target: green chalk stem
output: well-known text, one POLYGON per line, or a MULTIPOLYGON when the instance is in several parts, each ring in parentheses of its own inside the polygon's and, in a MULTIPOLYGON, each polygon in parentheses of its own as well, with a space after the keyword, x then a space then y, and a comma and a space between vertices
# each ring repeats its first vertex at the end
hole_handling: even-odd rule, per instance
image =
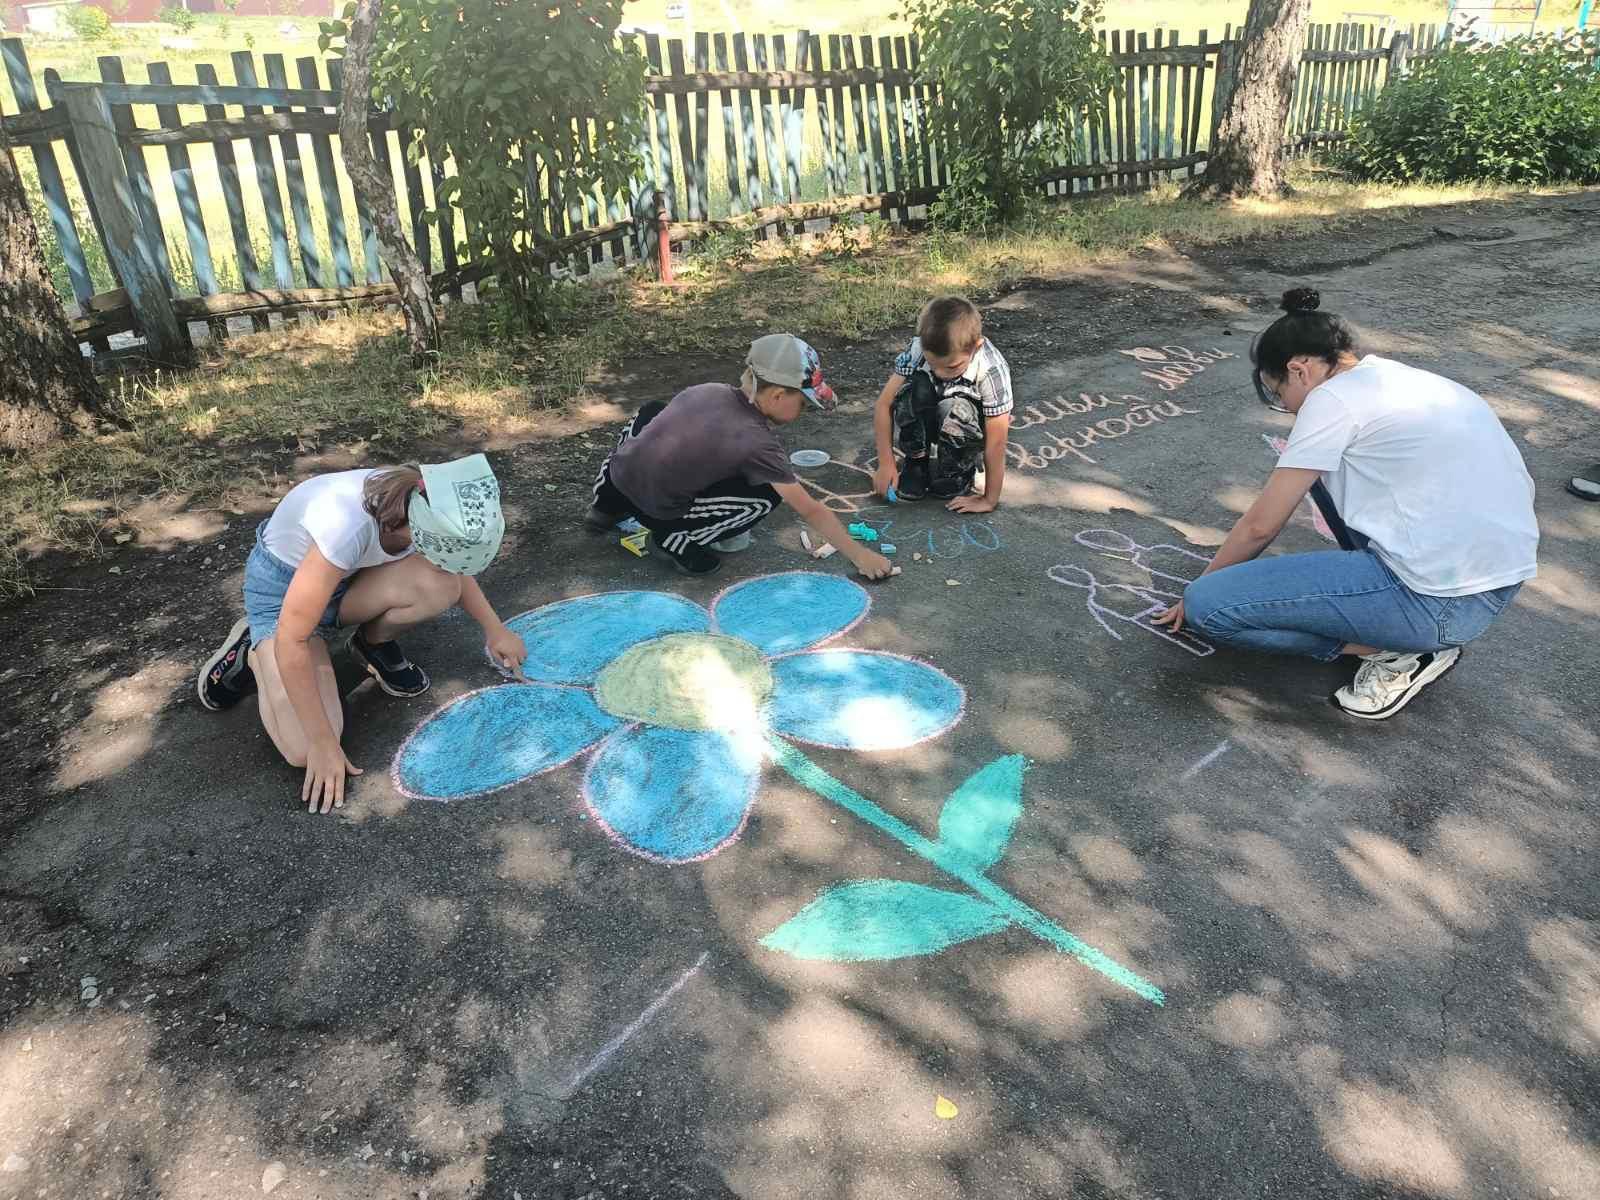
POLYGON ((802 785, 837 804, 889 836, 970 888, 1012 921, 1121 986, 1162 1007, 1166 1001, 1162 990, 1099 950, 1082 941, 978 871, 960 855, 935 842, 836 779, 779 736, 767 736, 773 762, 802 785))

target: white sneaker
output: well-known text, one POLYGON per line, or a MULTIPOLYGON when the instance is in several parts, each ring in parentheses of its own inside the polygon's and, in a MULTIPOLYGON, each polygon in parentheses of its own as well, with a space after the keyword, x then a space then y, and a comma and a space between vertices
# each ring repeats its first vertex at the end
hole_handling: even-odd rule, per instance
POLYGON ((1396 714, 1422 689, 1454 667, 1463 653, 1459 646, 1436 652, 1412 653, 1381 652, 1365 656, 1351 684, 1335 691, 1333 703, 1348 715, 1364 719, 1381 720, 1396 714))
POLYGON ((722 553, 734 553, 746 550, 752 545, 752 537, 750 531, 746 530, 712 544, 712 549, 722 553))

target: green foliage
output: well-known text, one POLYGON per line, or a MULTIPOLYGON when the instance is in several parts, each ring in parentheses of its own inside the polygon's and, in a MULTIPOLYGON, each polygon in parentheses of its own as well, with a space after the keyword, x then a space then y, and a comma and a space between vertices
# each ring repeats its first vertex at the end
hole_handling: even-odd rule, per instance
MULTIPOLYGON (((642 127, 645 63, 638 51, 615 40, 624 0, 544 3, 524 0, 388 0, 383 8, 373 69, 373 95, 391 100, 402 121, 419 131, 407 154, 452 167, 434 202, 459 211, 466 234, 465 254, 474 261, 491 261, 509 300, 531 324, 543 325, 550 279, 539 253, 549 207, 532 204, 527 184, 529 162, 543 163, 539 193, 548 198, 550 178, 557 178, 565 196, 613 195, 627 187, 641 168, 635 151, 642 127)), ((344 37, 355 6, 346 5, 344 20, 322 24, 322 46, 344 37)))
POLYGON ((67 9, 64 15, 66 23, 76 37, 84 41, 97 41, 105 39, 111 33, 111 19, 107 12, 99 8, 80 4, 67 9))
POLYGON ((178 4, 168 4, 163 6, 158 12, 157 17, 159 21, 172 25, 184 34, 190 32, 198 22, 197 15, 178 4))
POLYGON ((1434 58, 1417 61, 1411 75, 1382 89, 1375 103, 1355 116, 1348 141, 1337 158, 1341 166, 1358 178, 1375 181, 1440 183, 1473 180, 1518 184, 1558 181, 1594 182, 1600 179, 1600 74, 1593 59, 1600 50, 1600 31, 1578 35, 1536 34, 1489 46, 1468 35, 1434 58))
POLYGON ((1091 31, 1100 10, 1100 0, 907 0, 906 13, 922 42, 923 73, 939 88, 932 121, 944 144, 954 147, 950 185, 934 208, 935 222, 952 228, 983 229, 1016 218, 1038 192, 1038 176, 1056 161, 1071 158, 1073 126, 1088 104, 1101 99, 1116 86, 1115 71, 1091 31))

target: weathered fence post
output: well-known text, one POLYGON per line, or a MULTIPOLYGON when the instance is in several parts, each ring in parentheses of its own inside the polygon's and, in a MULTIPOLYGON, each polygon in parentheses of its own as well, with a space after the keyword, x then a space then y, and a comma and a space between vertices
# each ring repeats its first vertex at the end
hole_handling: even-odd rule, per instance
POLYGON ((62 88, 57 102, 63 102, 83 161, 83 188, 100 213, 105 228, 107 253, 126 289, 134 314, 146 338, 149 358, 161 364, 188 365, 194 358, 187 326, 177 316, 149 239, 160 236, 160 230, 147 230, 141 222, 110 107, 101 89, 90 84, 62 88))
POLYGON ((1397 32, 1391 36, 1385 85, 1406 78, 1408 52, 1410 48, 1410 34, 1397 32))
POLYGON ((1222 116, 1227 108, 1236 83, 1238 56, 1238 43, 1227 32, 1219 45, 1212 101, 1211 128, 1208 149, 1214 146, 1222 116))

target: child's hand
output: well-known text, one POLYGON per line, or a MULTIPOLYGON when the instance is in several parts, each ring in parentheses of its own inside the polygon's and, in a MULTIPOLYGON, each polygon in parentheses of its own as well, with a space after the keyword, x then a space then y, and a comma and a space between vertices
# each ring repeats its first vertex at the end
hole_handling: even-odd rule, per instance
POLYGON ((873 477, 873 486, 875 493, 886 497, 890 489, 898 486, 899 480, 899 472, 898 467, 891 456, 890 460, 878 468, 873 477))
POLYGON ((870 550, 863 550, 854 559, 854 564, 860 574, 870 580, 880 580, 888 577, 896 570, 887 558, 870 550))
POLYGON ((1174 634, 1180 632, 1183 627, 1185 614, 1183 600, 1180 601, 1162 613, 1152 618, 1152 624, 1168 627, 1174 634))
POLYGON ((519 636, 502 624, 498 629, 490 632, 486 640, 486 648, 492 660, 514 678, 521 682, 528 682, 522 672, 522 665, 527 656, 525 644, 519 636))
POLYGON ((985 513, 994 511, 997 506, 997 502, 980 495, 965 495, 954 498, 946 506, 948 511, 960 513, 985 513))

